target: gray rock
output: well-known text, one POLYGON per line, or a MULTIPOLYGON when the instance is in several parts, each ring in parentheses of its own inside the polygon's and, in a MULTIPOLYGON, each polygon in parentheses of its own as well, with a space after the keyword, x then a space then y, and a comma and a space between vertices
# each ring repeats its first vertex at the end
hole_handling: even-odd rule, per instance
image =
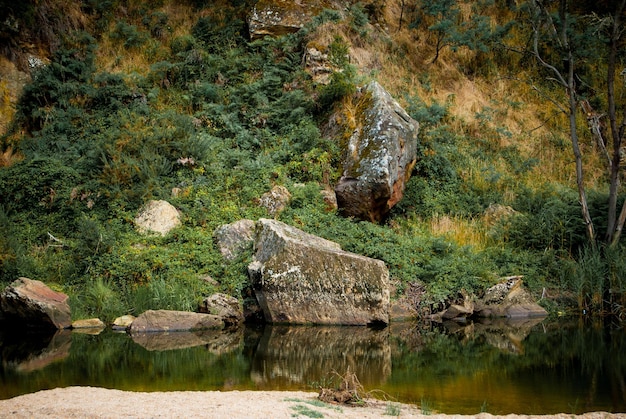
POLYGON ((218 316, 224 323, 227 327, 234 326, 238 326, 243 323, 244 319, 243 311, 237 299, 231 296, 225 295, 227 294, 216 293, 204 299, 198 310, 201 313, 206 313, 218 316))
POLYGON ((231 261, 235 259, 239 256, 253 243, 254 237, 255 222, 251 220, 243 219, 234 223, 223 225, 217 228, 214 233, 214 239, 222 255, 226 260, 231 261))
POLYGON ((261 219, 258 223, 254 260, 248 268, 259 304, 263 310, 266 321, 270 323, 364 325, 372 323, 389 323, 389 272, 382 261, 343 251, 338 244, 310 234, 275 220, 261 219))
POLYGON ((20 278, 7 286, 0 296, 0 320, 22 326, 35 328, 62 329, 71 327, 71 312, 68 302, 68 296, 63 293, 54 291, 40 281, 33 280, 26 278, 20 278))
POLYGON ((131 324, 130 329, 131 334, 151 332, 163 332, 184 331, 214 329, 223 329, 224 325, 223 321, 217 316, 209 314, 197 313, 181 311, 161 310, 148 310, 137 317, 131 324))
POLYGON ((176 208, 166 201, 160 200, 161 201, 152 200, 147 203, 140 211, 134 221, 141 233, 157 233, 164 236, 170 231, 181 224, 180 215, 176 208))
POLYGON ((259 205, 267 209, 270 216, 274 217, 284 210, 290 201, 291 199, 291 195, 289 191, 283 186, 278 185, 273 187, 270 191, 262 195, 259 201, 259 205))
POLYGON ((419 124, 409 116, 382 86, 376 82, 372 82, 360 91, 360 108, 365 109, 356 116, 357 124, 348 142, 342 176, 335 188, 338 207, 343 215, 374 222, 378 222, 384 219, 394 205, 401 200, 406 184, 410 178, 417 156, 417 140, 419 124))
POLYGON ((543 317, 547 316, 547 312, 544 308, 537 304, 530 294, 523 286, 523 281, 521 276, 512 276, 505 279, 487 290, 483 299, 476 304, 475 314, 480 317, 497 317, 520 318, 543 317))

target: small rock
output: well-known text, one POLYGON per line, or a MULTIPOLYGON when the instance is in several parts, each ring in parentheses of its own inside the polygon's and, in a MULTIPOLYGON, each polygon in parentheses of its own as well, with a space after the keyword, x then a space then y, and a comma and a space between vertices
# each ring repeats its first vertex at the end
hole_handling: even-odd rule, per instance
POLYGON ((271 191, 266 193, 262 195, 259 201, 259 205, 267 209, 269 214, 274 217, 284 210, 290 201, 291 199, 291 195, 287 189, 283 186, 278 185, 273 187, 271 191))
POLYGON ((115 330, 127 330, 131 325, 135 319, 135 317, 131 315, 123 315, 125 316, 118 317, 113 321, 112 325, 112 329, 115 330))
POLYGON ((205 298, 198 310, 201 313, 206 313, 215 315, 222 319, 222 320, 226 326, 238 326, 243 323, 244 319, 243 312, 237 299, 231 296, 225 294, 217 293, 205 298))
POLYGON ((71 325, 72 329, 85 329, 89 328, 94 329, 101 329, 105 328, 105 324, 100 319, 96 318, 90 319, 83 319, 74 321, 71 325))
POLYGON ((147 203, 140 211, 135 219, 135 223, 142 233, 146 233, 151 232, 160 234, 164 236, 170 231, 181 224, 180 215, 176 208, 166 201, 158 201, 152 200, 147 203))

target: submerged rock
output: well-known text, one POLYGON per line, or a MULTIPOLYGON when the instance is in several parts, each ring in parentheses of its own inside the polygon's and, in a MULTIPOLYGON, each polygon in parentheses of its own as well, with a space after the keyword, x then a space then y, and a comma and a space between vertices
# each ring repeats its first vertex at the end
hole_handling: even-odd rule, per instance
POLYGON ((254 261, 248 267, 257 299, 263 311, 265 320, 270 323, 363 325, 375 323, 387 324, 389 320, 389 272, 382 261, 343 251, 338 244, 310 234, 275 220, 262 219, 258 222, 254 261))
POLYGON ((67 295, 63 293, 54 291, 47 286, 43 282, 26 278, 20 278, 8 286, 0 295, 0 321, 9 322, 9 326, 48 329, 64 329, 71 327, 71 313, 67 295))

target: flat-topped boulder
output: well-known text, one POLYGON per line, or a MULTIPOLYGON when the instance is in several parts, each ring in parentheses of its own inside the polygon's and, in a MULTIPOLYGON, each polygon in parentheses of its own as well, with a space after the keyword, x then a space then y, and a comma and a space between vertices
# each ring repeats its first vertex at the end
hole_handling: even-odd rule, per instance
POLYGON ((182 311, 164 310, 148 310, 137 317, 131 324, 129 329, 131 334, 154 332, 163 332, 186 331, 214 329, 220 330, 224 328, 224 323, 221 318, 215 315, 182 311))
POLYGON ((387 324, 389 320, 389 272, 382 261, 344 251, 338 244, 310 234, 276 220, 262 219, 258 221, 254 260, 248 268, 257 299, 263 311, 265 320, 270 323, 303 324, 333 324, 350 325, 387 324))
POLYGON ((0 321, 13 328, 63 329, 71 327, 71 311, 66 294, 52 290, 42 282, 22 277, 10 284, 0 295, 0 321))

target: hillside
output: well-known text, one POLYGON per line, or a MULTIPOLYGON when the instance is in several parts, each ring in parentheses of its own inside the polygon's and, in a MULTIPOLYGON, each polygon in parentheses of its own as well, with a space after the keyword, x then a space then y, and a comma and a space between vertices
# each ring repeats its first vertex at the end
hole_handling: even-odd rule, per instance
MULTIPOLYGON (((201 296, 220 291, 246 300, 250 294, 246 268, 252 253, 226 263, 213 243, 213 231, 222 224, 269 216, 258 200, 275 185, 286 186, 293 198, 279 220, 338 243, 346 250, 383 260, 390 269, 397 298, 408 296, 422 314, 437 311, 465 291, 479 293, 505 276, 523 275, 525 284, 549 311, 618 312, 623 306, 626 287, 623 246, 589 246, 579 204, 575 163, 570 143, 567 118, 548 97, 563 96, 563 90, 551 85, 542 68, 510 46, 524 45, 523 7, 501 2, 449 2, 449 9, 429 9, 430 1, 309 2, 314 16, 297 32, 276 37, 250 38, 248 19, 256 1, 159 1, 67 2, 48 0, 18 7, 1 1, 0 10, 11 16, 0 30, 2 75, 0 189, 0 280, 5 284, 21 276, 41 280, 71 295, 75 318, 97 316, 106 319, 151 308, 194 310, 201 296), (326 205, 319 191, 332 190, 341 173, 341 138, 358 112, 354 91, 370 80, 378 80, 420 124, 419 157, 403 199, 381 225, 344 218, 326 205), (167 199, 183 213, 183 226, 164 237, 138 235, 132 219, 148 199, 167 199), (315 79, 302 63, 310 48, 326 54, 333 70, 326 82, 315 79)), ((607 172, 604 159, 582 113, 577 118, 590 210, 599 231, 606 222, 607 172)), ((605 69, 604 61, 585 60, 589 68, 605 69)), ((601 107, 603 101, 590 96, 589 103, 601 107)))

